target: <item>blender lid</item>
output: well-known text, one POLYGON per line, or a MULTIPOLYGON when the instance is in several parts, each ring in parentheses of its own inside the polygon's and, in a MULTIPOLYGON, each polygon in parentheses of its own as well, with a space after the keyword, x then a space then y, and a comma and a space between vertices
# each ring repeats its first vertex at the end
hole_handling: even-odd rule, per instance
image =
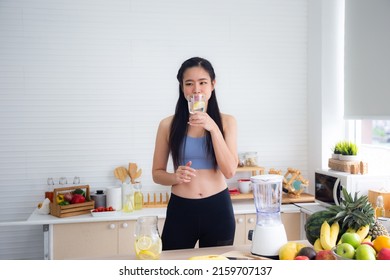
POLYGON ((262 175, 259 175, 253 176, 250 178, 252 183, 278 183, 282 182, 284 177, 280 175, 274 174, 266 174, 262 175))

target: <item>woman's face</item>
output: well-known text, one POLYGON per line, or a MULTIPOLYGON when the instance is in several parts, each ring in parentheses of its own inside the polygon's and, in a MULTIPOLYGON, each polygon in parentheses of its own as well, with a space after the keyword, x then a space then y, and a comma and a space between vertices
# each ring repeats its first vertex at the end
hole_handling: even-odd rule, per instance
POLYGON ((182 89, 184 93, 184 97, 188 100, 189 96, 200 93, 205 95, 208 101, 210 97, 215 85, 215 80, 212 82, 210 76, 207 71, 202 68, 203 67, 192 67, 187 69, 183 74, 183 84, 182 89))

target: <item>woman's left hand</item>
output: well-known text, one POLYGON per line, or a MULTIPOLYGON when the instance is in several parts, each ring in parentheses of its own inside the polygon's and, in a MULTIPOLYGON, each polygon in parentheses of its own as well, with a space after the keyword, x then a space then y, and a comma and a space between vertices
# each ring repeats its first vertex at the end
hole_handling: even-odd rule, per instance
POLYGON ((215 122, 214 121, 207 113, 203 112, 195 112, 194 114, 190 114, 189 120, 188 124, 192 126, 199 127, 203 127, 205 130, 210 131, 216 126, 215 122))

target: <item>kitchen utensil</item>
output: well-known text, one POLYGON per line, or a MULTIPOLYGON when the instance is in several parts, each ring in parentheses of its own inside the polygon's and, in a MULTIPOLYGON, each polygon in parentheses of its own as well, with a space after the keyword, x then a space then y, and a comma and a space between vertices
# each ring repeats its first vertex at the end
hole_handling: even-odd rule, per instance
POLYGON ((142 174, 142 169, 139 169, 138 171, 138 167, 136 163, 129 163, 128 171, 129 173, 130 179, 132 184, 134 184, 138 181, 135 180, 138 179, 142 174))
POLYGON ((279 252, 279 248, 288 242, 285 229, 281 219, 280 210, 282 198, 283 175, 268 174, 266 175, 259 175, 251 177, 255 205, 256 207, 257 219, 255 229, 249 231, 248 240, 252 240, 251 253, 257 255, 274 259, 278 259, 279 252))
POLYGON ((251 183, 250 179, 239 179, 238 182, 238 188, 240 193, 245 194, 250 193, 251 191, 251 183))
POLYGON ((91 194, 91 199, 95 201, 95 208, 102 207, 107 207, 106 202, 106 195, 103 190, 98 190, 94 193, 96 194, 91 194))
POLYGON ((115 167, 114 173, 115 177, 121 181, 123 183, 124 183, 129 175, 127 170, 125 169, 127 168, 121 167, 117 167, 116 169, 115 167))

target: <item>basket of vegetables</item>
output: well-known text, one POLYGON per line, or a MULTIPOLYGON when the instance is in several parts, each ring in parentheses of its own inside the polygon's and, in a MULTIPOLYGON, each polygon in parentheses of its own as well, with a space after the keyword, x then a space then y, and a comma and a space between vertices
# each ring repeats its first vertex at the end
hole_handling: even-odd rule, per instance
POLYGON ((57 217, 67 217, 85 214, 89 214, 92 209, 94 209, 94 201, 90 197, 90 192, 89 185, 84 185, 80 186, 73 186, 69 187, 57 188, 53 190, 53 201, 50 205, 50 214, 57 217))

